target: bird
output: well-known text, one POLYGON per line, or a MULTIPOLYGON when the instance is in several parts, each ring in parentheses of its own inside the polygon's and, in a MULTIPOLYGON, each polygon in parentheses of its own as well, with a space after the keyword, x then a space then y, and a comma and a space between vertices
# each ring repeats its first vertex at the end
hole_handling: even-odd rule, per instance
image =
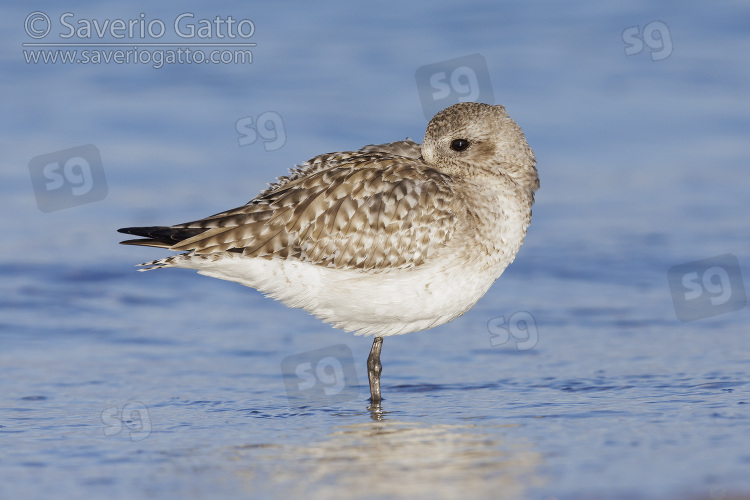
POLYGON ((120 228, 119 232, 140 237, 120 243, 163 248, 182 253, 140 264, 142 271, 173 267, 194 269, 200 274, 239 283, 255 289, 293 308, 302 308, 328 324, 354 334, 374 337, 367 363, 371 405, 381 406, 381 354, 383 338, 428 329, 448 322, 466 313, 490 288, 516 256, 530 225, 535 193, 540 187, 535 156, 522 130, 502 106, 463 101, 442 110, 429 121, 422 144, 408 138, 397 142, 367 145, 358 150, 322 154, 294 167, 246 204, 196 221, 169 226, 120 228))

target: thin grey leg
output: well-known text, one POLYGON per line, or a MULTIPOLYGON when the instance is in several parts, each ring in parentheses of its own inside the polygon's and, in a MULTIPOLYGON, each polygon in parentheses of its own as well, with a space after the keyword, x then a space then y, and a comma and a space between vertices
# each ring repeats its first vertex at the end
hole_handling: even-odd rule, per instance
POLYGON ((379 405, 381 401, 380 378, 382 367, 380 360, 381 348, 382 350, 383 337, 375 337, 367 363, 371 397, 371 404, 375 405, 379 405))

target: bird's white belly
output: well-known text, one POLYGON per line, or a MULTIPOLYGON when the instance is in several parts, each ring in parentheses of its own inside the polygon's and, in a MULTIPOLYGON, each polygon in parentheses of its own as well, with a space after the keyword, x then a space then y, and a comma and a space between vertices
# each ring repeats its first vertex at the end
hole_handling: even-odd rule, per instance
POLYGON ((499 267, 489 268, 476 264, 442 259, 410 269, 376 273, 368 273, 353 269, 336 269, 294 260, 253 258, 247 258, 237 254, 227 254, 227 257, 212 261, 191 262, 200 274, 236 282, 255 288, 289 306, 302 308, 336 327, 362 335, 386 336, 426 329, 449 321, 463 314, 482 297, 502 271, 499 267))

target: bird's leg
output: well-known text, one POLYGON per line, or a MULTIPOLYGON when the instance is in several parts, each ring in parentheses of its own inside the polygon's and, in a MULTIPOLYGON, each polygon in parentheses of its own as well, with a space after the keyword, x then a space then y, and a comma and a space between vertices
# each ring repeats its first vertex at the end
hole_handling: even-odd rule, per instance
POLYGON ((380 378, 382 367, 380 360, 380 355, 383 341, 383 337, 374 337, 374 339, 370 354, 367 361, 369 384, 370 384, 371 400, 371 405, 379 405, 381 401, 380 378))

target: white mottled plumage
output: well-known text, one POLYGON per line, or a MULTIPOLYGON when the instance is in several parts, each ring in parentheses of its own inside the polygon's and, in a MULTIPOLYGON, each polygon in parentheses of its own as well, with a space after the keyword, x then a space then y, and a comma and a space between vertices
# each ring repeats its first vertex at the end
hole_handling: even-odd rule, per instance
POLYGON ((289 306, 302 308, 340 329, 379 337, 407 333, 442 324, 463 314, 481 298, 516 255, 529 225, 534 195, 539 186, 534 156, 520 129, 501 106, 462 102, 440 112, 430 121, 422 146, 410 140, 364 147, 358 151, 326 154, 311 159, 243 206, 204 219, 169 227, 127 228, 120 231, 148 238, 124 242, 187 252, 143 264, 151 269, 166 267, 192 268, 202 274, 251 286, 289 306))

